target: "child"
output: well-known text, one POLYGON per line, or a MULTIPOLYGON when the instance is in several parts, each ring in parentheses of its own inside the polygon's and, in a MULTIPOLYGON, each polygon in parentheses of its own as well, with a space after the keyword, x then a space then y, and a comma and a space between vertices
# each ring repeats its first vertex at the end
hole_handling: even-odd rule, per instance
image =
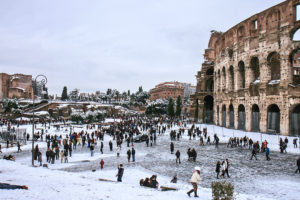
POLYGON ((101 171, 103 169, 104 163, 103 159, 101 159, 100 163, 101 167, 101 171))
POLYGON ((61 163, 63 163, 64 153, 62 149, 60 153, 61 159, 61 163))

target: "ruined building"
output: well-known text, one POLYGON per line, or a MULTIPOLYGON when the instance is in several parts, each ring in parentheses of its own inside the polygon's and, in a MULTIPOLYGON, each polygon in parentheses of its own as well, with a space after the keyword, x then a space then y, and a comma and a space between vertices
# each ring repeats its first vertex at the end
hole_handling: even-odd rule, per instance
POLYGON ((257 132, 255 131, 274 133, 279 133, 283 135, 300 135, 300 39, 298 36, 300 32, 300 0, 287 0, 281 3, 251 17, 234 26, 225 32, 212 31, 208 46, 204 55, 205 61, 202 65, 202 69, 197 73, 197 85, 196 94, 192 96, 193 104, 191 108, 191 115, 197 121, 201 123, 213 123, 217 125, 230 128, 257 132))
POLYGON ((0 97, 1 99, 8 98, 30 98, 30 100, 33 96, 32 81, 32 77, 31 75, 17 74, 11 75, 4 73, 0 73, 0 97))

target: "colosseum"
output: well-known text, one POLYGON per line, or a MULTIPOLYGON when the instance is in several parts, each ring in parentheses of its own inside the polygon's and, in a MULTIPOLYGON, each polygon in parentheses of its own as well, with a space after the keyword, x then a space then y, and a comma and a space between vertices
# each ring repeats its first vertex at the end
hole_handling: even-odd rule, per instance
POLYGON ((300 20, 300 0, 287 0, 260 13, 256 14, 234 26, 225 32, 212 31, 208 46, 204 55, 205 60, 201 69, 196 76, 197 78, 197 85, 196 94, 192 96, 191 116, 198 122, 203 123, 213 123, 220 126, 230 128, 256 132, 279 133, 282 135, 300 136, 300 20))

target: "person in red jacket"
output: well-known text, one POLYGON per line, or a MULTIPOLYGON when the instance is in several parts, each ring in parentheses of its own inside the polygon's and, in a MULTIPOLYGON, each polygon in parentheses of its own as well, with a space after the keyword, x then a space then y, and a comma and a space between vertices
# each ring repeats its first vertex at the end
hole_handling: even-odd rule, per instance
POLYGON ((104 162, 102 158, 100 162, 101 169, 102 171, 104 164, 104 162))

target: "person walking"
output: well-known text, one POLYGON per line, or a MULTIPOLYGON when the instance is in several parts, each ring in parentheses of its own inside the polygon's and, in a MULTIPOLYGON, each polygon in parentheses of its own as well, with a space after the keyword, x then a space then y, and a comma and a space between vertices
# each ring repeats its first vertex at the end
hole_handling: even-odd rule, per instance
POLYGON ((38 162, 40 162, 40 166, 42 166, 42 154, 39 150, 38 155, 38 162))
POLYGON ((299 157, 296 163, 297 165, 297 171, 296 169, 295 173, 299 172, 300 174, 300 157, 299 157))
POLYGON ((225 163, 225 173, 226 173, 228 178, 230 178, 228 170, 229 166, 229 162, 228 159, 226 159, 224 165, 225 163))
POLYGON ((122 177, 124 173, 124 169, 122 164, 121 163, 118 167, 118 172, 116 176, 117 176, 117 180, 118 182, 122 182, 122 177))
POLYGON ((101 141, 100 147, 100 151, 102 155, 103 153, 103 148, 104 144, 103 146, 103 141, 101 141))
POLYGON ((194 193, 194 197, 200 197, 197 195, 197 191, 198 187, 197 184, 201 181, 200 172, 200 167, 195 167, 195 170, 194 168, 193 174, 190 181, 193 187, 193 189, 191 189, 191 190, 187 192, 187 194, 190 198, 190 195, 193 191, 194 193))
POLYGON ((60 155, 61 159, 61 163, 63 163, 64 157, 64 152, 65 151, 61 150, 60 155))
POLYGON ((257 161, 256 152, 255 148, 252 149, 252 154, 250 159, 251 161, 254 156, 257 161))
POLYGON ((104 163, 103 159, 101 159, 100 164, 101 171, 103 169, 104 163))
POLYGON ((118 158, 120 154, 120 146, 117 146, 116 150, 117 156, 118 158))
POLYGON ((269 147, 267 147, 265 153, 266 151, 266 160, 269 161, 271 160, 269 156, 270 155, 270 151, 269 147))
POLYGON ((221 164, 219 160, 216 165, 216 167, 217 179, 219 179, 219 175, 221 167, 221 164))
POLYGON ((130 148, 129 150, 128 148, 127 155, 128 162, 130 162, 131 152, 130 148))
POLYGON ((179 163, 180 164, 181 163, 180 158, 180 151, 178 149, 175 154, 176 156, 176 164, 179 163))
POLYGON ((18 153, 22 151, 21 148, 20 142, 18 140, 17 145, 18 149, 18 153))
POLYGON ((174 144, 175 143, 171 142, 170 147, 171 154, 173 154, 174 150, 174 144))
POLYGON ((131 151, 132 157, 132 162, 135 162, 135 150, 133 146, 131 151))
POLYGON ((111 140, 110 139, 109 144, 110 151, 113 151, 113 144, 111 140))
POLYGON ((94 143, 91 143, 90 148, 91 153, 91 157, 93 157, 94 153, 94 143))

